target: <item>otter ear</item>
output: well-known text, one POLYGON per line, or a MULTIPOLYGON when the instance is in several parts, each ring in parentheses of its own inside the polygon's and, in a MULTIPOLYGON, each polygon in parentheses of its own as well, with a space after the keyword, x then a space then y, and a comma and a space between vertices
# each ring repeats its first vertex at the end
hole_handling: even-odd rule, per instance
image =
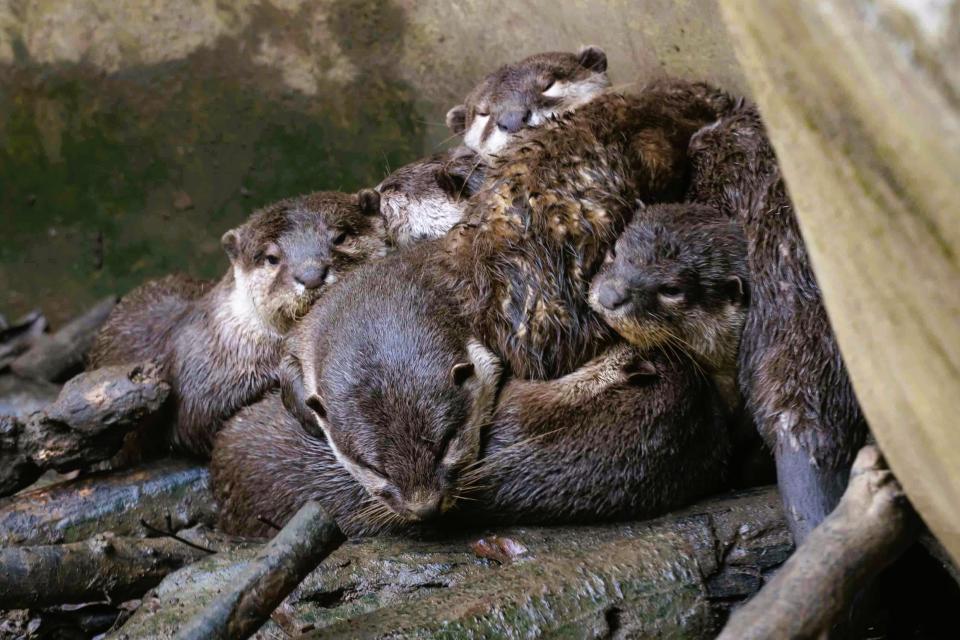
POLYGON ((641 386, 648 384, 658 377, 658 372, 653 363, 648 360, 635 360, 628 363, 624 366, 624 372, 628 384, 641 386))
POLYGON ((604 51, 600 47, 594 46, 584 46, 578 52, 577 56, 579 64, 585 68, 595 72, 601 73, 607 71, 607 57, 604 51))
POLYGON ((451 132, 458 135, 463 133, 466 128, 466 115, 467 111, 465 105, 461 104, 454 107, 449 110, 446 115, 446 122, 447 126, 451 132))
POLYGON ((238 230, 232 229, 224 233, 221 238, 221 245, 232 263, 238 259, 240 254, 240 236, 238 230))
POLYGON ((368 215, 377 214, 380 212, 380 193, 373 189, 362 189, 357 194, 358 203, 363 213, 368 215))
POLYGON ((462 362, 454 365, 450 371, 451 379, 456 386, 462 387, 467 380, 474 375, 475 371, 474 363, 469 362, 462 362))
POLYGON ((279 372, 281 395, 281 399, 284 406, 300 423, 306 432, 315 437, 321 438, 325 437, 321 428, 317 423, 317 416, 310 405, 310 400, 318 396, 314 394, 307 398, 303 382, 301 367, 295 357, 288 355, 281 364, 279 372))

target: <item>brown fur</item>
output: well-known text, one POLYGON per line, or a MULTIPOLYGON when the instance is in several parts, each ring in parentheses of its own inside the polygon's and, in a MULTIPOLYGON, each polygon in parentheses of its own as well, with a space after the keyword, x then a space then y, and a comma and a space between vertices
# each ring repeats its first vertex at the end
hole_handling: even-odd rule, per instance
POLYGON ((609 337, 609 329, 587 304, 587 288, 607 252, 631 218, 637 198, 649 202, 681 197, 687 173, 686 147, 693 132, 717 117, 707 98, 716 91, 706 85, 664 80, 646 88, 638 97, 607 94, 574 111, 519 137, 507 157, 491 166, 485 188, 470 200, 468 221, 454 228, 445 240, 452 290, 457 293, 475 335, 507 362, 518 377, 553 378, 569 372, 598 353, 609 337))
POLYGON ((285 200, 258 211, 244 225, 223 235, 223 245, 231 260, 231 268, 216 285, 196 283, 177 276, 144 285, 124 298, 101 329, 89 359, 89 367, 159 358, 174 390, 176 416, 173 442, 189 452, 208 456, 214 433, 240 407, 256 399, 277 382, 276 369, 280 361, 282 336, 319 296, 325 286, 363 262, 386 252, 384 227, 378 215, 378 194, 368 190, 356 195, 323 192, 285 200))
POLYGON ((593 309, 626 340, 641 348, 666 348, 692 357, 703 371, 712 377, 724 393, 729 409, 734 410, 741 404, 735 382, 738 345, 747 310, 749 282, 747 272, 745 239, 739 223, 711 207, 694 204, 662 204, 640 209, 608 255, 604 265, 591 283, 590 302, 593 309))
POLYGON ((447 115, 447 126, 456 134, 463 134, 465 146, 475 151, 486 161, 493 159, 522 131, 541 126, 555 117, 584 105, 601 94, 609 87, 606 56, 602 49, 592 46, 582 48, 577 54, 556 52, 535 54, 516 63, 505 65, 488 75, 468 95, 464 104, 452 108, 447 115))
POLYGON ((742 100, 718 120, 695 135, 689 147, 694 171, 688 198, 713 205, 742 224, 746 235, 751 298, 742 336, 739 355, 739 385, 749 413, 776 455, 778 479, 791 528, 798 543, 835 506, 846 484, 853 456, 865 440, 866 424, 845 369, 778 164, 756 107, 742 100))
MULTIPOLYGON (((657 351, 645 353, 620 345, 566 377, 551 381, 510 381, 506 386, 491 424, 486 431, 481 457, 456 480, 457 508, 439 523, 555 523, 588 522, 656 515, 723 488, 728 446, 721 405, 709 385, 688 362, 657 351)), ((335 517, 349 535, 365 535, 406 529, 408 525, 372 507, 361 486, 338 464, 325 439, 311 435, 273 396, 237 415, 218 437, 212 463, 213 487, 220 506, 220 526, 236 534, 268 535, 271 531, 256 517, 260 515, 282 525, 307 499, 318 499, 335 517)), ((385 422, 378 427, 393 431, 385 422)))
POLYGON ((462 146, 406 165, 393 172, 376 187, 381 196, 381 212, 385 219, 390 239, 396 246, 405 247, 419 241, 439 238, 464 217, 468 200, 479 188, 483 181, 485 166, 475 153, 462 146))
POLYGON ((479 428, 488 421, 499 377, 499 366, 491 354, 477 345, 471 345, 466 327, 432 269, 429 257, 437 250, 435 241, 418 246, 357 270, 316 305, 288 340, 289 359, 284 374, 284 401, 306 425, 327 438, 338 460, 357 479, 384 510, 399 520, 427 520, 448 509, 454 497, 449 491, 462 467, 475 461, 479 447, 479 428))

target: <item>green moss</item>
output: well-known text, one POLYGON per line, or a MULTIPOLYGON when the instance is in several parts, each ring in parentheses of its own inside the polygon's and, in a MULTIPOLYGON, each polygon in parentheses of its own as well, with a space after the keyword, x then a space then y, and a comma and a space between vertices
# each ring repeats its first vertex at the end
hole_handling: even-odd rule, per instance
MULTIPOLYGON (((376 184, 390 168, 410 161, 424 152, 423 127, 415 111, 413 91, 396 78, 388 63, 397 57, 371 58, 363 47, 343 47, 357 73, 354 82, 339 83, 321 79, 315 96, 292 92, 275 73, 252 60, 253 44, 273 23, 255 20, 247 32, 172 63, 130 68, 107 76, 85 65, 36 65, 25 59, 0 71, 0 221, 4 231, 0 251, 0 312, 14 316, 38 305, 58 324, 104 294, 123 292, 150 278, 178 269, 203 277, 217 277, 226 264, 218 243, 223 231, 241 222, 254 208, 284 197, 321 189, 353 190, 376 184), (189 195, 193 208, 176 210, 173 197, 181 190, 189 195)), ((399 46, 404 28, 398 11, 350 1, 341 14, 352 20, 351 6, 380 30, 379 51, 387 53, 399 46)))

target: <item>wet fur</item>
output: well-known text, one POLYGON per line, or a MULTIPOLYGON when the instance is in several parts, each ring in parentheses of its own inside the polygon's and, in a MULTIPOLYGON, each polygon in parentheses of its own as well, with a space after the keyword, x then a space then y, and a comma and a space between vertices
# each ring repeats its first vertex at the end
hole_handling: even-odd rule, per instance
POLYGON ((587 304, 587 288, 605 255, 630 220, 637 199, 650 202, 680 198, 687 181, 686 149, 692 133, 717 117, 707 97, 715 91, 706 85, 667 80, 650 85, 638 96, 607 94, 518 137, 516 146, 490 167, 485 187, 470 200, 468 219, 450 231, 445 240, 451 281, 476 336, 495 351, 517 377, 554 378, 569 372, 598 353, 610 336, 609 329, 587 304))
POLYGON ((777 458, 779 485, 794 536, 798 543, 832 509, 841 494, 854 455, 864 443, 866 424, 845 369, 777 162, 756 106, 742 100, 731 111, 693 137, 690 147, 693 175, 688 198, 717 207, 740 221, 745 229, 752 292, 739 352, 739 383, 748 411, 777 458))
POLYGON ((472 345, 466 324, 459 318, 450 295, 433 272, 429 258, 437 251, 436 242, 428 242, 360 269, 328 293, 290 337, 285 401, 309 428, 328 439, 339 462, 364 485, 368 492, 405 519, 416 506, 437 503, 444 509, 451 505, 450 487, 462 467, 475 461, 479 451, 479 428, 489 420, 499 379, 499 364, 472 345), (458 382, 454 373, 463 364, 475 373, 458 382), (316 397, 325 408, 322 416, 310 407, 310 397, 316 397))
POLYGON ((485 166, 477 155, 463 146, 406 165, 393 172, 376 187, 381 196, 381 212, 385 219, 389 236, 393 244, 399 247, 406 247, 419 241, 439 238, 463 218, 468 200, 481 186, 485 172, 485 166))
MULTIPOLYGON (((552 381, 510 381, 503 390, 497 411, 486 431, 481 458, 458 479, 458 507, 437 524, 542 523, 588 522, 652 516, 680 506, 723 487, 729 449, 721 404, 707 381, 688 362, 661 351, 645 353, 621 344, 567 377, 552 381)), ((408 530, 406 524, 374 507, 360 485, 338 464, 325 439, 311 435, 294 416, 286 412, 274 395, 238 414, 219 435, 212 463, 213 487, 219 503, 221 527, 236 534, 270 535, 258 514, 282 525, 307 499, 317 499, 331 512, 349 535, 367 535, 388 531, 408 530)))
POLYGON ((584 47, 577 53, 551 52, 535 54, 518 62, 505 65, 485 77, 470 93, 463 104, 453 108, 447 113, 447 124, 454 133, 464 135, 464 145, 476 152, 486 161, 490 161, 512 142, 518 132, 502 129, 498 124, 508 117, 520 118, 522 130, 541 126, 555 117, 580 107, 605 92, 611 84, 606 72, 607 60, 605 53, 597 47, 584 47))
POLYGON ((146 284, 125 296, 101 330, 89 358, 89 368, 159 358, 175 392, 175 426, 169 440, 183 450, 202 456, 209 455, 213 437, 225 419, 278 383, 282 336, 310 307, 323 289, 304 290, 293 283, 291 272, 313 261, 327 265, 327 284, 369 259, 386 252, 384 224, 375 211, 362 211, 356 194, 320 193, 281 201, 255 213, 247 223, 224 236, 232 266, 216 285, 198 283, 178 276, 146 284), (264 267, 263 249, 274 244, 285 258, 274 271, 264 267), (330 239, 347 230, 349 236, 338 246, 332 246, 330 239))
POLYGON ((723 392, 729 409, 734 412, 741 403, 735 381, 739 340, 747 312, 749 284, 745 237, 738 221, 709 206, 694 204, 664 204, 640 208, 591 284, 590 301, 592 308, 627 341, 641 348, 670 348, 693 357, 704 373, 711 376, 723 392), (624 301, 615 309, 606 308, 600 302, 600 292, 614 293, 624 301), (665 286, 680 293, 676 296, 662 295, 665 286))

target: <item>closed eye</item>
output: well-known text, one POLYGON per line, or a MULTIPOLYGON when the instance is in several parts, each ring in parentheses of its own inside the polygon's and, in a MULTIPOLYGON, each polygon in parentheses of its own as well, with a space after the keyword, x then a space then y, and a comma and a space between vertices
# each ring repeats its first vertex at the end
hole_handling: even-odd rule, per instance
POLYGON ((669 301, 677 301, 683 298, 684 292, 681 288, 675 285, 666 284, 661 286, 658 290, 658 294, 669 301))

